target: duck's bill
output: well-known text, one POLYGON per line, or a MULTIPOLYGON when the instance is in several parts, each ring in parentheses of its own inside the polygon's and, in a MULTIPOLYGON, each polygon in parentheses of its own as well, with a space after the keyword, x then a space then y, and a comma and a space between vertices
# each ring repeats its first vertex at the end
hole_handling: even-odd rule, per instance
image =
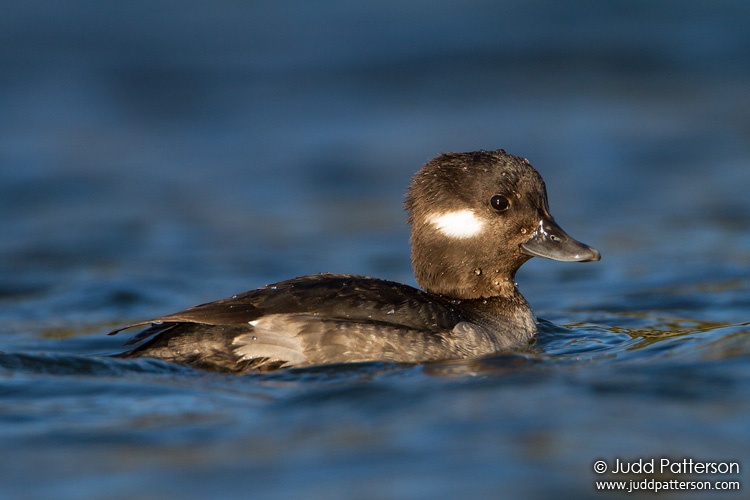
POLYGON ((528 255, 561 261, 583 262, 600 260, 601 256, 597 250, 572 238, 558 226, 554 220, 544 218, 539 224, 529 240, 520 245, 521 250, 528 255))

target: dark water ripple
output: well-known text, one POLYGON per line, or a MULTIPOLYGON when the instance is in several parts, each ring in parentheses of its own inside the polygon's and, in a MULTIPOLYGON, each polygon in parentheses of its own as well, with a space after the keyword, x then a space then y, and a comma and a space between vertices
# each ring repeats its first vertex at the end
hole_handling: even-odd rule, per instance
MULTIPOLYGON (((0 423, 6 431, 2 439, 5 446, 47 449, 43 458, 25 455, 5 468, 7 475, 33 464, 60 496, 71 496, 91 481, 99 488, 118 488, 124 497, 148 487, 149 495, 206 495, 213 488, 227 495, 237 489, 221 480, 250 475, 259 492, 273 493, 282 480, 285 492, 348 493, 357 484, 380 478, 372 488, 383 494, 429 495, 435 491, 428 479, 436 470, 446 475, 440 482, 440 494, 463 491, 482 496, 538 467, 556 466, 539 491, 556 484, 570 484, 566 474, 575 474, 574 491, 587 491, 586 474, 580 471, 603 448, 617 454, 669 453, 708 454, 717 439, 724 443, 723 457, 736 458, 743 452, 750 377, 748 325, 713 325, 683 320, 674 328, 617 328, 591 324, 562 327, 544 321, 536 352, 412 366, 382 363, 309 368, 238 377, 199 372, 151 360, 126 361, 88 355, 21 353, 0 353, 0 423), (689 407, 690 422, 721 419, 722 427, 703 428, 696 438, 694 427, 678 425, 689 407), (677 447, 663 446, 687 432, 695 437, 677 447), (652 415, 658 407, 660 418, 640 423, 637 415, 652 415), (63 457, 78 454, 74 467, 63 457), (332 469, 340 479, 334 484, 329 480, 332 469), (559 455, 568 456, 569 464, 559 464, 559 455), (466 478, 477 480, 467 491, 466 478)), ((46 488, 15 480, 16 491, 45 492, 46 488)))

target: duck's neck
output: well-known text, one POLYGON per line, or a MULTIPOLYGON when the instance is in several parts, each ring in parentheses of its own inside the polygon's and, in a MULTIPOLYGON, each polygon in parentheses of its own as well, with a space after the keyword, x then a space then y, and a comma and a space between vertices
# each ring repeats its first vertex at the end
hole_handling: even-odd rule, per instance
POLYGON ((479 324, 506 342, 509 337, 521 344, 528 343, 537 332, 537 325, 536 318, 528 303, 518 289, 514 281, 510 280, 502 286, 501 293, 491 297, 465 300, 460 301, 460 308, 472 322, 479 324))

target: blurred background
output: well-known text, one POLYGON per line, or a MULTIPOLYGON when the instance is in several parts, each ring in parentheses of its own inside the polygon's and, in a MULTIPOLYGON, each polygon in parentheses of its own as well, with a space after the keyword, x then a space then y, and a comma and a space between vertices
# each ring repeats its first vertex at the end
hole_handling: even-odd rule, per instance
MULTIPOLYGON (((355 272, 409 281, 408 232, 400 203, 412 173, 439 152, 502 148, 529 159, 546 178, 554 216, 573 236, 602 248, 606 261, 591 273, 618 273, 617 279, 661 271, 676 259, 684 272, 686 261, 738 259, 747 265, 747 225, 750 143, 750 9, 745 2, 664 1, 566 2, 379 2, 375 4, 274 2, 40 2, 4 2, 0 21, 0 206, 4 237, 0 243, 0 281, 5 294, 73 291, 65 287, 120 280, 126 296, 164 280, 190 297, 174 297, 176 303, 231 293, 292 275, 324 271, 355 272)), ((65 305, 89 317, 97 306, 87 303, 65 305)), ((568 272, 564 266, 532 263, 547 273, 568 272)))
MULTIPOLYGON (((612 332, 624 326, 607 315, 662 315, 728 324, 748 321, 750 252, 750 3, 743 1, 391 1, 203 1, 53 2, 28 0, 0 2, 0 351, 75 351, 94 354, 118 352, 123 338, 103 338, 104 332, 121 324, 223 297, 292 276, 328 271, 371 275, 413 284, 402 196, 413 172, 439 152, 503 148, 530 161, 546 179, 553 216, 571 235, 600 249, 603 261, 583 266, 533 260, 517 276, 522 290, 539 315, 565 325, 602 320, 612 332)), ((44 427, 51 422, 29 410, 44 427)))

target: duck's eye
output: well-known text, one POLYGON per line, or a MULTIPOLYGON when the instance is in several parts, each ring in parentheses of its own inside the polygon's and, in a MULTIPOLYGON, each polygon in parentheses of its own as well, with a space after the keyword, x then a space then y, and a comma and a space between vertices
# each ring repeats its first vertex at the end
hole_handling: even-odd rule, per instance
POLYGON ((510 202, 505 196, 501 195, 495 195, 490 199, 490 203, 493 209, 497 210, 499 212, 507 211, 510 207, 510 202))

